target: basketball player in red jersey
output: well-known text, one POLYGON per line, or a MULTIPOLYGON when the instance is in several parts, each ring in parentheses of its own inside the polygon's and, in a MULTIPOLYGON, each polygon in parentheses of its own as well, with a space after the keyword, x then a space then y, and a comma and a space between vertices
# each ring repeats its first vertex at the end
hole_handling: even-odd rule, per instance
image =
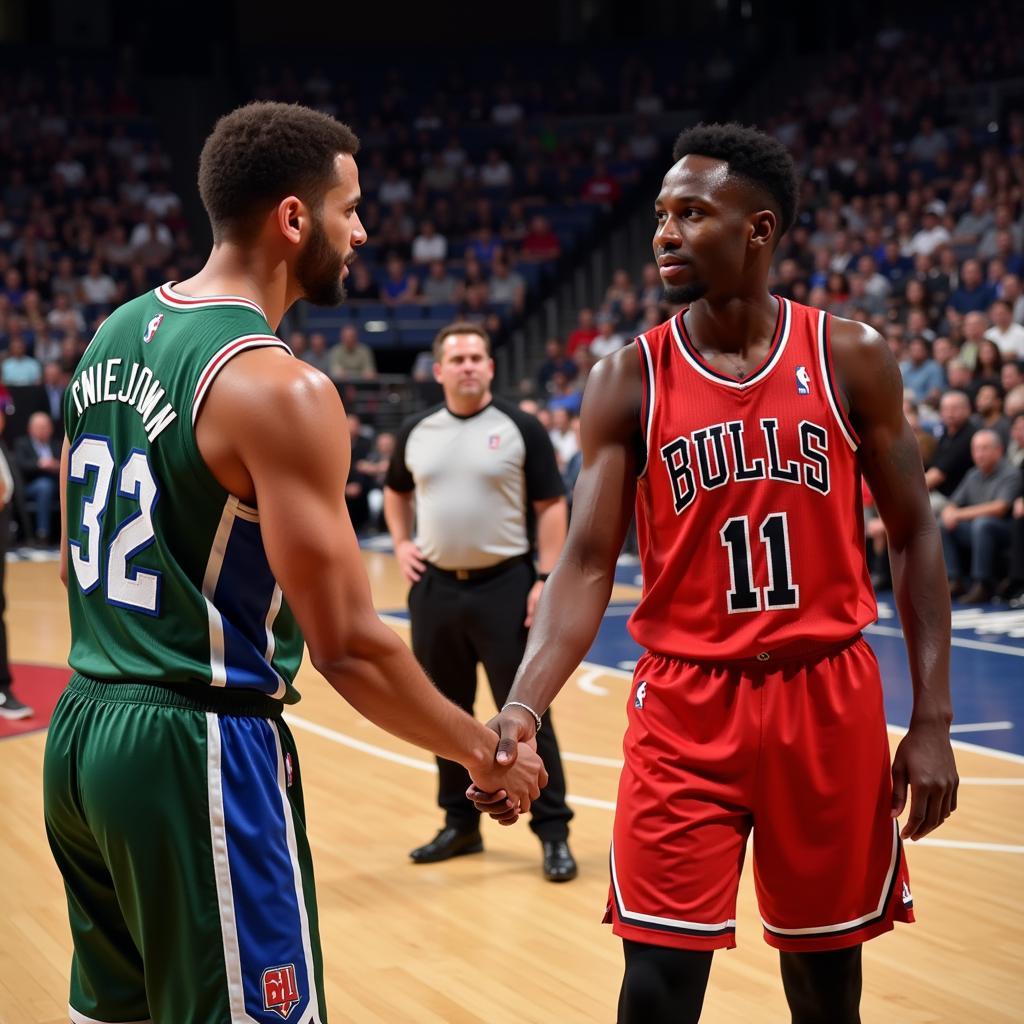
MULTIPOLYGON (((644 648, 627 703, 628 722, 612 846, 608 920, 625 944, 625 974, 619 1004, 619 1024, 679 1024, 699 1019, 714 949, 734 947, 736 891, 748 836, 752 829, 755 879, 765 939, 780 950, 782 981, 795 1023, 859 1021, 862 942, 914 917, 902 839, 926 836, 955 809, 958 780, 948 734, 952 715, 948 680, 950 610, 941 550, 914 434, 903 417, 901 376, 884 340, 872 328, 773 296, 766 287, 774 250, 794 218, 799 185, 790 155, 777 141, 751 128, 707 124, 680 135, 656 205, 654 248, 669 301, 685 305, 676 316, 596 366, 582 411, 583 468, 577 483, 568 543, 545 590, 509 703, 491 724, 500 734, 498 760, 509 759, 589 649, 610 595, 616 561, 635 504, 645 587, 629 629, 644 648), (880 678, 875 658, 860 633, 877 615, 864 557, 859 477, 864 473, 889 534, 895 592, 909 655, 915 702, 910 726, 890 765, 880 678), (913 797, 902 833, 895 818, 904 810, 909 785, 913 797)), ((469 791, 498 820, 511 815, 501 795, 469 791)))

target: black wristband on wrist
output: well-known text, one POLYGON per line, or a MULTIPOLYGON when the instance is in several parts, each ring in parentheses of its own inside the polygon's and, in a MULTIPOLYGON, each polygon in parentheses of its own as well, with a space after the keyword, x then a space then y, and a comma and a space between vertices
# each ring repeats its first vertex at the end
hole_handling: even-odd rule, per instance
POLYGON ((546 582, 551 574, 544 571, 544 573, 537 573, 537 580, 541 582, 546 582))

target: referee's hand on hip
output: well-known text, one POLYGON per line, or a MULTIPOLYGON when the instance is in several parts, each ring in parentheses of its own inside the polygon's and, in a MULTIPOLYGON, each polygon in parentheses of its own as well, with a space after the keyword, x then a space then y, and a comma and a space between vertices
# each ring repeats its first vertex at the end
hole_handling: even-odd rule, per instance
POLYGON ((409 583, 416 583, 421 577, 427 566, 422 553, 414 541, 406 540, 399 543, 396 547, 395 552, 402 574, 409 583))

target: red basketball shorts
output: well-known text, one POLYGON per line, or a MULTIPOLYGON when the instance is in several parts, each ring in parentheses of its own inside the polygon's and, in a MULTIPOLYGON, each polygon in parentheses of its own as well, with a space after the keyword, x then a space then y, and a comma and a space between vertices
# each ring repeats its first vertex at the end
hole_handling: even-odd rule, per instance
POLYGON ((891 771, 880 676, 873 652, 862 638, 814 663, 708 665, 645 654, 637 666, 628 703, 628 723, 612 843, 610 897, 605 919, 620 937, 649 944, 704 951, 735 946, 737 889, 749 833, 753 832, 754 878, 766 942, 784 951, 807 952, 847 948, 893 928, 893 921, 913 922, 909 878, 896 822, 891 817, 891 771))

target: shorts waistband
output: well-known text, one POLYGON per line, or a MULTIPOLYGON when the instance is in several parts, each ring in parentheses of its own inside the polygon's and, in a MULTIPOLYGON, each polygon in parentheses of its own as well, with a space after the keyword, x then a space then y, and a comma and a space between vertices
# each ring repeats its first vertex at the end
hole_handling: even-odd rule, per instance
POLYGON ((109 702, 147 704, 208 713, 274 718, 281 717, 283 710, 282 702, 253 691, 234 691, 212 687, 207 684, 156 684, 142 681, 124 680, 99 680, 74 673, 67 687, 68 691, 85 698, 109 702))
POLYGON ((493 578, 500 575, 521 564, 532 564, 532 560, 529 555, 520 555, 500 562, 492 566, 478 569, 460 569, 452 570, 440 568, 432 563, 427 563, 428 570, 442 577, 460 582, 477 582, 493 578))
POLYGON ((816 644, 801 641, 762 651, 752 657, 724 659, 684 657, 653 651, 648 652, 655 657, 711 667, 771 670, 779 666, 793 663, 812 664, 842 653, 863 639, 863 634, 859 632, 846 640, 816 644))

